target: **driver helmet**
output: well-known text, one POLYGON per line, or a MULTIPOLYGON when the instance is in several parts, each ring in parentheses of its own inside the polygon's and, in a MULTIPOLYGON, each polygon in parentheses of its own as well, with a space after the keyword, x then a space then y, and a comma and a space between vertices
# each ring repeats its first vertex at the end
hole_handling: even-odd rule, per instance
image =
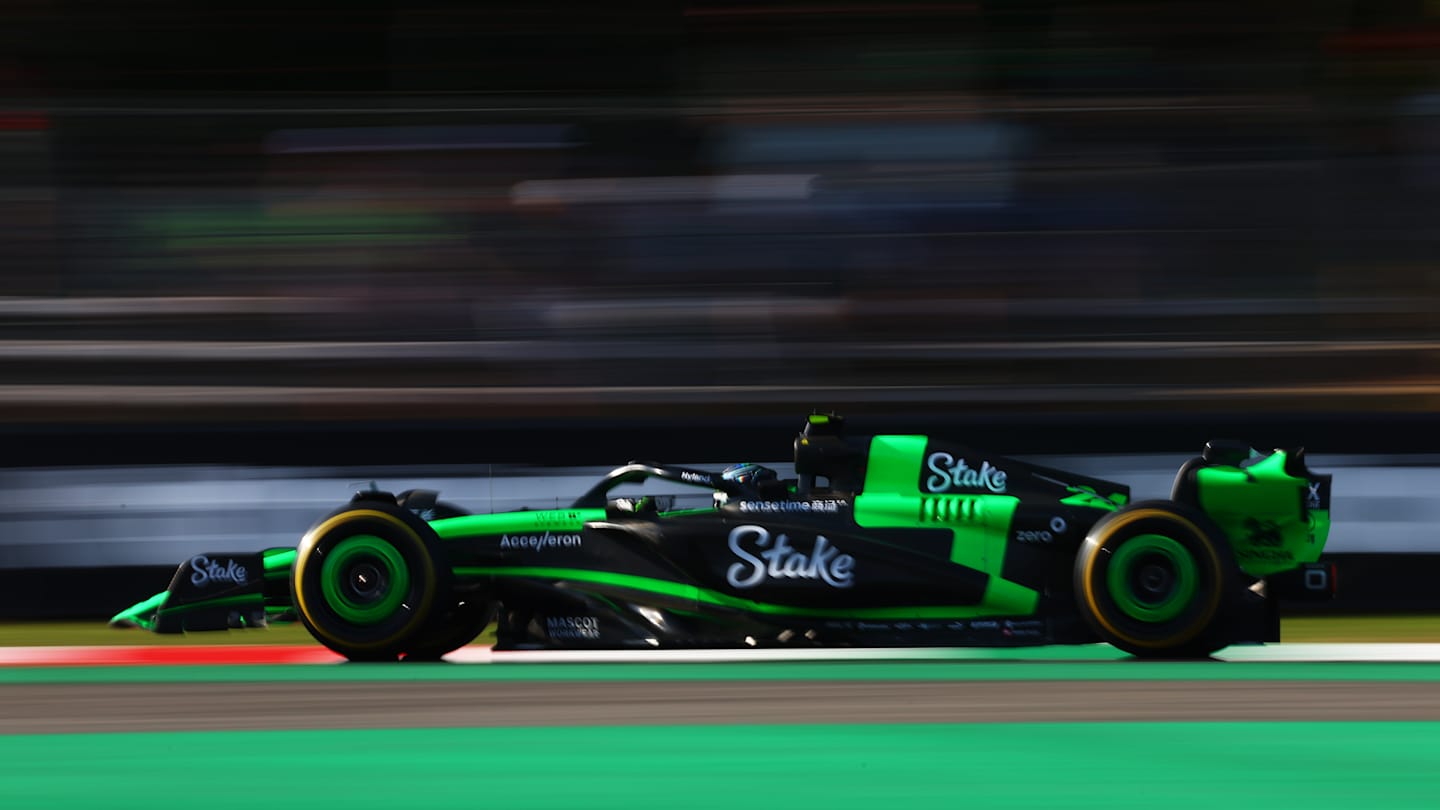
POLYGON ((778 480, 778 475, 774 470, 755 463, 737 463, 725 468, 721 475, 723 480, 732 481, 743 485, 756 486, 762 482, 778 480))

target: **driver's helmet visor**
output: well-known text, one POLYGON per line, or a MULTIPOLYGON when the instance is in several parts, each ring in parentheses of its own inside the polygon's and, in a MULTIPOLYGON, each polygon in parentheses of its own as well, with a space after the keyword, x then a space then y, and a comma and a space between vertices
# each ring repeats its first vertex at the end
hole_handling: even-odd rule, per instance
POLYGON ((761 465, 752 463, 739 463, 727 467, 721 474, 722 479, 742 484, 752 484, 761 480, 772 479, 776 477, 776 473, 772 470, 761 465))

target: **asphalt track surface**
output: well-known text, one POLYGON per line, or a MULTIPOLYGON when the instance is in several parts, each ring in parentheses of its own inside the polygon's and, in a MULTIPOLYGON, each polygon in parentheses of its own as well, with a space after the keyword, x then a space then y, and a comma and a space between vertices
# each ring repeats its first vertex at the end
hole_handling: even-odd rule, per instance
POLYGON ((717 681, 597 683, 502 683, 430 682, 401 685, 395 683, 215 684, 19 684, 0 687, 0 705, 6 707, 0 733, 31 734, 214 730, 511 727, 622 725, 892 723, 1133 722, 1139 721, 1440 720, 1440 685, 1433 683, 1389 683, 1382 690, 1367 682, 1310 683, 1299 689, 1293 682, 1166 681, 1052 682, 1021 684, 1011 681, 919 682, 733 682, 717 681))
MULTIPOLYGON (((927 651, 911 651, 911 660, 847 656, 736 660, 733 653, 693 654, 686 660, 640 660, 524 659, 502 663, 217 665, 89 667, 20 667, 0 671, 0 734, 45 734, 207 730, 510 727, 713 724, 952 723, 1198 721, 1440 721, 1440 664, 1424 660, 1432 645, 1396 645, 1416 653, 1407 661, 1286 661, 1286 645, 1250 649, 1249 661, 1165 662, 1114 658, 1110 647, 1095 646, 994 652, 991 659, 926 659, 927 651), (1023 659, 1057 649, 1049 660, 1023 659)), ((1363 645, 1301 645, 1301 649, 1339 652, 1363 645)))

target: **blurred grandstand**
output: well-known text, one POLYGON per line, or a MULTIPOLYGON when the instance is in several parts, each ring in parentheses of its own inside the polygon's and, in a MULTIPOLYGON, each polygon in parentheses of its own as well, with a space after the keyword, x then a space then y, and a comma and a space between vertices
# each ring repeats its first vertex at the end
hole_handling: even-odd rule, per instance
POLYGON ((8 421, 227 419, 463 418, 672 409, 676 405, 787 414, 811 405, 963 411, 1433 411, 1440 398, 1440 5, 1432 1, 1213 4, 1128 2, 812 3, 489 4, 311 3, 281 11, 251 4, 26 0, 0 11, 0 419, 8 421))

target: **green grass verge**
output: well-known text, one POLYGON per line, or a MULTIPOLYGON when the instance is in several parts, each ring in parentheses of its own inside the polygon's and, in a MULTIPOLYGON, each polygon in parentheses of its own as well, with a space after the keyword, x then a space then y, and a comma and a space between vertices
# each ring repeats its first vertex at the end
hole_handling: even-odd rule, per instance
MULTIPOLYGON (((0 646, 109 645, 153 645, 176 646, 220 644, 290 644, 311 645, 315 643, 300 623, 276 625, 264 630, 243 630, 173 635, 160 635, 134 629, 111 629, 103 621, 85 622, 0 622, 0 646)), ((1286 617, 1282 624, 1282 636, 1286 642, 1324 643, 1385 642, 1440 642, 1440 615, 1314 616, 1286 617)), ((479 639, 478 644, 493 641, 493 628, 479 639)))
POLYGON ((1308 643, 1352 643, 1375 642, 1400 643, 1440 643, 1440 615, 1401 615, 1323 616, 1308 615, 1284 618, 1282 622, 1282 639, 1287 642, 1308 643))

